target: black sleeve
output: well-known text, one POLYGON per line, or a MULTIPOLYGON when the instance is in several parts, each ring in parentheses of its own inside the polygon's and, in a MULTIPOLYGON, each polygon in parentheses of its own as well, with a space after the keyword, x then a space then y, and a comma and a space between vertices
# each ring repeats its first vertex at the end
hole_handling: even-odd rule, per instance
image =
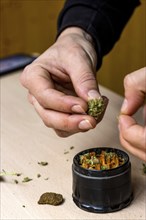
POLYGON ((98 69, 100 66, 102 61, 102 57, 110 51, 116 42, 118 40, 123 29, 126 24, 137 6, 140 5, 140 0, 66 0, 63 8, 58 18, 58 30, 57 37, 66 27, 76 26, 81 28, 91 35, 94 41, 95 45, 95 49, 98 55, 98 69))

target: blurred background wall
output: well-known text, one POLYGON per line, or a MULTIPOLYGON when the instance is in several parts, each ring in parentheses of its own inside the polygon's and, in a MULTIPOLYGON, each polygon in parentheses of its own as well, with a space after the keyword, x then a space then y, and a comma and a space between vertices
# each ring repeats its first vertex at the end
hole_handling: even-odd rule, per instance
MULTIPOLYGON (((28 53, 35 53, 33 52, 41 53, 54 43, 56 33, 57 17, 64 3, 64 0, 0 0, 0 14, 1 20, 0 33, 0 57, 5 57, 5 56, 21 52, 28 53)), ((146 0, 141 0, 141 5, 136 9, 134 13, 124 30, 119 41, 116 44, 113 49, 109 54, 104 57, 102 66, 98 72, 97 76, 99 83, 120 94, 123 95, 123 79, 126 74, 138 69, 146 65, 146 0)))

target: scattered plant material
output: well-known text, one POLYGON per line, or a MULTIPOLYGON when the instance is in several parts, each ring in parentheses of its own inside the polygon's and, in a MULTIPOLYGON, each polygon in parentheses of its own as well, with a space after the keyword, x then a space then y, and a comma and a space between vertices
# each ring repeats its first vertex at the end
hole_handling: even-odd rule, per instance
POLYGON ((47 166, 48 164, 48 162, 44 162, 42 161, 37 163, 42 166, 47 166))
POLYGON ((68 154, 70 149, 71 150, 75 149, 74 148, 74 146, 70 146, 69 150, 65 150, 64 149, 64 154, 68 154))
POLYGON ((119 156, 114 152, 109 152, 103 151, 99 154, 98 154, 95 152, 91 152, 81 155, 80 156, 80 166, 87 169, 102 170, 106 170, 115 168, 120 166, 124 164, 125 160, 120 156, 119 156))
POLYGON ((25 183, 26 182, 28 182, 34 180, 28 177, 23 177, 25 178, 21 181, 25 183))
POLYGON ((97 121, 99 117, 103 112, 105 110, 105 106, 103 98, 98 98, 100 99, 92 99, 88 101, 88 107, 87 114, 93 117, 94 117, 97 121))
POLYGON ((17 173, 14 175, 19 176, 23 175, 21 174, 23 173, 17 173))
POLYGON ((14 183, 18 184, 19 183, 18 180, 14 179, 14 183))
POLYGON ((5 182, 5 180, 1 175, 0 178, 0 182, 5 182))
POLYGON ((74 149, 74 146, 72 146, 71 145, 70 150, 74 149))
POLYGON ((70 151, 65 151, 64 154, 68 154, 69 152, 70 151))
POLYGON ((63 202, 63 196, 60 194, 55 193, 51 192, 47 192, 43 194, 42 194, 38 202, 38 204, 47 204, 56 206, 62 204, 63 202))
POLYGON ((0 176, 21 176, 23 174, 21 173, 13 173, 9 172, 11 173, 4 171, 6 170, 2 170, 2 172, 0 172, 0 176))

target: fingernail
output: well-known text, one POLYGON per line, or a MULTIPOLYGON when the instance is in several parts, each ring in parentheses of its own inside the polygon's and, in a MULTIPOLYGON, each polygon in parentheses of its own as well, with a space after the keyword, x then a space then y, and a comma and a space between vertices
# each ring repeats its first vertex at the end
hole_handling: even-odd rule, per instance
POLYGON ((88 120, 84 120, 79 123, 79 128, 83 130, 86 130, 94 128, 93 127, 89 121, 88 120))
POLYGON ((95 90, 90 90, 88 93, 88 98, 91 99, 96 99, 94 98, 99 99, 101 97, 99 93, 95 90))
POLYGON ((121 109, 121 112, 124 113, 126 112, 127 108, 127 99, 124 99, 121 109))
POLYGON ((74 105, 71 109, 72 111, 78 113, 82 113, 83 114, 84 113, 85 115, 85 112, 83 108, 79 105, 74 105))

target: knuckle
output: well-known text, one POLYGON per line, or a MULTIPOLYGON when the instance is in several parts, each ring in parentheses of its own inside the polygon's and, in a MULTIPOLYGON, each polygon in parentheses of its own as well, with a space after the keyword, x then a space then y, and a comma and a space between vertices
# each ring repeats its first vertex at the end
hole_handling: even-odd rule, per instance
POLYGON ((50 128, 53 127, 51 124, 47 113, 45 113, 42 115, 42 119, 45 126, 50 128))
POLYGON ((82 72, 82 74, 78 77, 78 81, 79 85, 84 86, 82 85, 86 85, 86 83, 89 85, 94 85, 96 80, 94 74, 90 72, 82 72))
POLYGON ((24 69, 20 76, 20 80, 21 84, 25 87, 27 87, 28 77, 31 75, 29 74, 31 70, 31 64, 29 65, 27 65, 24 69))
POLYGON ((69 132, 67 132, 60 130, 55 129, 55 131, 58 136, 63 138, 68 137, 71 135, 69 132))
POLYGON ((73 122, 71 114, 69 117, 69 115, 66 117, 62 118, 60 122, 57 124, 56 124, 58 127, 56 127, 63 131, 68 133, 73 132, 76 130, 76 124, 74 123, 73 122), (59 126, 58 125, 59 123, 59 126))
POLYGON ((129 87, 133 86, 135 83, 134 76, 133 78, 131 74, 127 74, 124 79, 124 86, 128 88, 129 87))
POLYGON ((62 122, 62 126, 64 131, 70 131, 71 127, 71 126, 68 125, 70 124, 68 119, 66 117, 62 122))
POLYGON ((130 80, 130 78, 129 74, 125 76, 124 79, 124 85, 128 85, 130 80))
POLYGON ((73 128, 72 127, 70 124, 71 124, 68 117, 62 118, 60 118, 56 119, 58 118, 54 115, 53 117, 52 110, 45 110, 41 116, 43 122, 45 126, 51 128, 61 131, 65 133, 66 132, 71 132, 73 128))
POLYGON ((86 51, 83 49, 81 45, 77 44, 72 44, 72 46, 68 48, 67 47, 67 52, 70 57, 71 62, 73 60, 79 59, 78 60, 82 59, 80 58, 85 58, 86 60, 87 55, 86 51))

